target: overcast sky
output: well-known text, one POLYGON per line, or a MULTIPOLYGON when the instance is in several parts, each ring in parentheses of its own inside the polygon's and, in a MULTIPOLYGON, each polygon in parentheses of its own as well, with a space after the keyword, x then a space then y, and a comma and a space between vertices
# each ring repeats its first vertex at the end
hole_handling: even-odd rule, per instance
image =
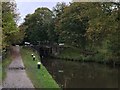
MULTIPOLYGON (((20 17, 21 17, 18 25, 23 22, 24 22, 24 19, 27 14, 29 14, 34 13, 35 9, 37 9, 39 7, 46 7, 50 9, 51 11, 56 4, 57 4, 57 0, 56 1, 52 0, 51 1, 47 0, 48 1, 44 0, 44 3, 43 0, 39 1, 41 0, 34 0, 34 3, 33 0, 31 1, 32 0, 21 1, 23 0, 19 1, 21 0, 16 0, 17 5, 18 13, 20 13, 20 17)), ((58 0, 62 2, 63 2, 63 1, 67 3, 71 2, 73 0, 58 0)))

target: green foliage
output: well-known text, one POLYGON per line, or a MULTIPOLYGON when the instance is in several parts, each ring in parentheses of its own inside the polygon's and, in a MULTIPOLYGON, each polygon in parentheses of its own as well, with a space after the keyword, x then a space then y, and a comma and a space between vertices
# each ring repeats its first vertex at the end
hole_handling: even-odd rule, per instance
POLYGON ((91 40, 94 44, 99 45, 101 45, 104 40, 106 40, 109 35, 116 30, 117 26, 118 26, 118 22, 116 22, 116 19, 115 21, 117 15, 118 14, 114 12, 117 12, 109 8, 113 6, 113 4, 111 3, 94 3, 96 4, 92 4, 89 8, 89 9, 87 13, 89 17, 89 25, 86 35, 90 41, 91 40))
MULTIPOLYGON (((3 35, 2 36, 3 44, 3 48, 7 47, 5 46, 9 46, 14 43, 15 43, 15 41, 16 35, 15 35, 17 31, 18 33, 18 29, 16 23, 18 19, 18 14, 16 12, 16 4, 13 2, 2 2, 2 31, 3 35)), ((17 37, 19 37, 18 35, 17 37)))
MULTIPOLYGON (((2 4, 0 1, 0 37, 2 37, 2 4)), ((0 40, 0 51, 2 48, 2 38, 0 40)))
POLYGON ((64 42, 70 44, 70 42, 73 46, 77 46, 82 47, 84 48, 86 40, 85 35, 88 22, 88 17, 84 16, 83 17, 82 9, 83 11, 83 6, 79 3, 72 3, 68 8, 67 6, 64 10, 64 13, 62 13, 60 18, 58 22, 59 23, 56 23, 57 32, 59 32, 59 38, 60 42, 64 42))
POLYGON ((67 6, 66 3, 62 2, 63 3, 58 2, 54 8, 53 6, 53 12, 55 16, 55 17, 57 20, 56 21, 59 19, 64 12, 64 10, 67 6))
POLYGON ((70 47, 68 48, 64 48, 58 56, 58 57, 71 59, 72 58, 77 59, 81 59, 82 61, 82 56, 80 50, 80 49, 74 47, 70 47))
POLYGON ((54 27, 56 35, 56 38, 57 42, 62 42, 64 41, 60 39, 62 38, 58 37, 60 36, 59 27, 59 20, 61 19, 61 15, 64 13, 64 9, 68 7, 66 4, 67 3, 61 2, 63 3, 58 2, 54 8, 53 6, 53 9, 54 19, 55 17, 54 22, 54 27))
MULTIPOLYGON (((119 56, 120 52, 119 47, 120 46, 119 41, 120 43, 119 34, 120 33, 119 26, 120 20, 119 16, 120 10, 120 3, 116 3, 110 2, 108 3, 104 2, 84 3, 72 2, 74 3, 70 3, 70 5, 66 5, 65 3, 57 3, 57 5, 53 8, 53 12, 51 11, 47 8, 39 8, 34 11, 36 12, 32 14, 28 14, 25 19, 25 23, 23 23, 23 29, 24 27, 26 38, 25 36, 25 41, 29 41, 33 43, 37 43, 37 41, 44 41, 42 42, 48 41, 52 43, 55 42, 61 43, 62 42, 68 45, 79 48, 81 50, 86 50, 94 52, 98 52, 98 54, 96 54, 96 59, 100 57, 102 59, 114 59, 118 60, 120 58, 119 56)), ((90 58, 92 57, 87 57, 90 58)))
MULTIPOLYGON (((56 23, 57 32, 59 32, 59 39, 68 44, 70 44, 73 46, 77 46, 82 49, 86 49, 94 51, 98 51, 98 54, 95 55, 93 59, 98 60, 96 59, 105 60, 119 60, 120 57, 119 56, 120 52, 119 47, 120 46, 119 41, 119 32, 120 34, 119 25, 120 21, 119 17, 120 5, 119 3, 73 3, 69 5, 71 6, 65 7, 63 11, 64 11, 61 15, 59 20, 58 23, 56 23)), ((92 57, 87 57, 90 58, 92 57)))
POLYGON ((118 10, 114 12, 116 15, 114 15, 115 19, 116 23, 117 21, 116 28, 111 34, 109 38, 110 42, 109 43, 109 49, 112 54, 111 56, 114 57, 112 59, 120 60, 120 26, 119 28, 120 20, 120 3, 115 3, 116 6, 117 4, 118 10))
POLYGON ((37 8, 33 14, 29 14, 26 16, 24 25, 26 28, 25 27, 26 36, 26 40, 27 40, 33 43, 37 43, 39 41, 45 42, 46 41, 52 41, 54 38, 54 33, 55 35, 54 31, 54 27, 53 16, 52 10, 51 12, 48 8, 38 8, 38 10, 37 8))

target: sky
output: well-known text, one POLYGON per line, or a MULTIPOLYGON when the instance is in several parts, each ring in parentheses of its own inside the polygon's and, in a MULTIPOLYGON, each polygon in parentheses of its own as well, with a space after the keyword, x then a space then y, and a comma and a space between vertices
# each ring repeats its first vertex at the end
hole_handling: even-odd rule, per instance
MULTIPOLYGON (((45 1, 41 0, 33 0, 35 1, 31 0, 33 1, 29 0, 25 0, 27 1, 22 0, 20 1, 21 0, 16 0, 17 8, 17 12, 20 13, 20 21, 19 19, 18 25, 19 25, 24 22, 24 19, 27 14, 31 14, 34 13, 35 10, 39 7, 46 7, 50 9, 51 11, 53 8, 53 6, 54 8, 57 3, 57 0, 56 1, 54 0, 49 1, 51 0, 43 0, 45 1)), ((73 0, 59 0, 59 2, 64 2, 68 3, 72 1, 73 0)))

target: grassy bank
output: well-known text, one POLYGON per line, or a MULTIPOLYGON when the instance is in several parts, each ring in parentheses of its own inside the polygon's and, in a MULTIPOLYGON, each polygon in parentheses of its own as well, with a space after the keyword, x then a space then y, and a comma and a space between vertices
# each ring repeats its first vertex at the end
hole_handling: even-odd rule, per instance
POLYGON ((77 59, 81 59, 82 57, 82 56, 79 49, 71 47, 70 48, 66 48, 63 50, 61 52, 57 57, 66 58, 70 58, 68 59, 72 58, 77 59))
POLYGON ((59 55, 57 55, 58 58, 69 59, 73 59, 82 61, 87 60, 87 56, 86 58, 82 53, 81 55, 81 50, 77 48, 71 47, 67 48, 65 48, 61 51, 59 55))
POLYGON ((0 86, 2 83, 2 61, 0 61, 0 86))
POLYGON ((2 79, 4 80, 6 76, 6 68, 8 67, 12 60, 10 53, 11 52, 7 52, 6 56, 2 61, 2 65, 1 63, 2 67, 1 65, 2 69, 2 79))
POLYGON ((41 60, 40 59, 38 54, 32 50, 27 48, 21 48, 21 55, 25 66, 28 77, 30 78, 35 88, 59 88, 58 84, 57 84, 50 74, 48 72, 44 66, 42 65, 41 64, 41 69, 37 69, 37 61, 41 60), (36 57, 36 61, 33 61, 32 58, 31 54, 33 53, 36 57))
POLYGON ((108 58, 110 57, 109 52, 108 54, 105 50, 99 49, 99 52, 95 54, 91 55, 84 55, 84 53, 82 53, 80 49, 75 47, 68 47, 70 48, 65 48, 60 52, 61 53, 56 56, 55 57, 55 58, 69 60, 76 61, 80 61, 84 62, 82 61, 87 62, 94 62, 106 64, 112 65, 116 64, 114 65, 119 65, 118 61, 116 60, 114 60, 114 61, 108 58))

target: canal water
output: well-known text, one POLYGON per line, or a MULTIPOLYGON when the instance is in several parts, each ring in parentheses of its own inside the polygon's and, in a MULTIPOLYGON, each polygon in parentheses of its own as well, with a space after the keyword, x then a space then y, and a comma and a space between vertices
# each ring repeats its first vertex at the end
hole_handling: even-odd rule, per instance
POLYGON ((87 63, 75 62, 62 60, 52 59, 44 59, 43 61, 43 65, 46 67, 49 72, 59 85, 62 88, 118 88, 119 84, 118 86, 119 83, 118 78, 119 80, 118 69, 116 68, 112 68, 105 65, 103 65, 95 63, 87 63))

